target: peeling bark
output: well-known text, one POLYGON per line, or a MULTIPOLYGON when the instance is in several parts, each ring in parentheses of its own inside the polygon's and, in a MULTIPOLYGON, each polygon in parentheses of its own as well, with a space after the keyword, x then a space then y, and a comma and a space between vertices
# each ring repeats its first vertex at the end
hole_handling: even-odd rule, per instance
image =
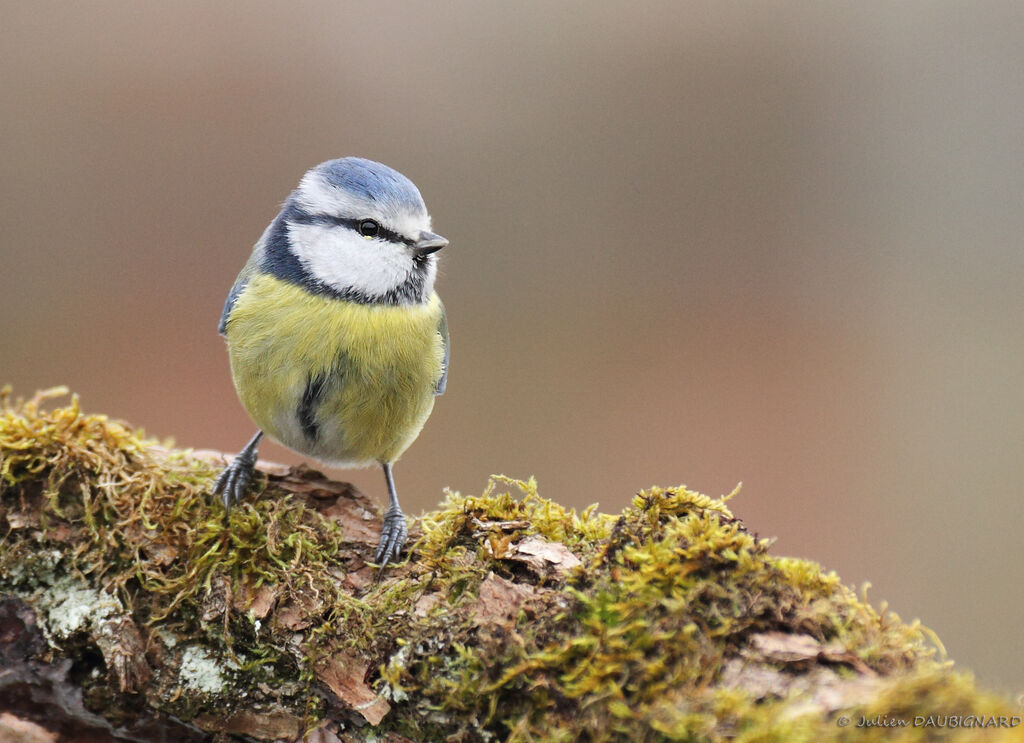
POLYGON ((127 742, 149 743, 153 741, 172 740, 184 743, 200 743, 209 737, 196 728, 158 714, 144 705, 136 705, 124 724, 116 724, 89 709, 80 677, 88 668, 88 660, 62 657, 52 652, 38 625, 34 609, 17 597, 0 597, 0 710, 6 710, 7 721, 0 720, 0 734, 6 726, 10 739, 17 740, 14 734, 23 735, 26 741, 127 742))

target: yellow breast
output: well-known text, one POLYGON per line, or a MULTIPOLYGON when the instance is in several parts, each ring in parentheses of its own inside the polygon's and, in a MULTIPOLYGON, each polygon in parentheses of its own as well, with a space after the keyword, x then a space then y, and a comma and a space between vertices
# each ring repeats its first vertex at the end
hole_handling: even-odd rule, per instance
POLYGON ((417 436, 433 408, 435 384, 441 376, 444 350, 439 327, 444 310, 438 295, 432 294, 424 304, 397 306, 359 304, 312 294, 297 285, 260 273, 251 279, 231 310, 226 329, 233 377, 240 399, 252 418, 266 433, 292 449, 332 464, 348 465, 395 461, 417 436))

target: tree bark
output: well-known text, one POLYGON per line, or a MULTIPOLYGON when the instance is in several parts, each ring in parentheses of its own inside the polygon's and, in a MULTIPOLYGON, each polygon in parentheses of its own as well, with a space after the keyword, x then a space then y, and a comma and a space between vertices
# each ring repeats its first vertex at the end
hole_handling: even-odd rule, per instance
POLYGON ((311 469, 263 465, 256 491, 229 513, 209 493, 223 454, 169 450, 141 440, 125 425, 81 413, 77 403, 44 411, 43 396, 17 406, 0 401, 0 741, 360 741, 444 741, 891 740, 902 731, 927 736, 930 725, 953 740, 1019 740, 1022 711, 1008 699, 977 689, 972 678, 935 659, 937 639, 921 626, 878 611, 812 562, 777 557, 718 501, 680 488, 645 490, 619 515, 572 511, 538 496, 535 483, 495 477, 479 497, 450 493, 441 508, 413 522, 405 562, 382 570, 370 563, 381 526, 376 504, 346 483, 331 481, 311 469))

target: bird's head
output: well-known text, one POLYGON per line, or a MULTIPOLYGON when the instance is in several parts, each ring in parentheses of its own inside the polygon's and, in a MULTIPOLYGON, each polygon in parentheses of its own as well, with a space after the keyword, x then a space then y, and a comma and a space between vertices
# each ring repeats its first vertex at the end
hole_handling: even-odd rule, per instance
POLYGON ((385 165, 361 158, 349 157, 323 162, 306 173, 263 238, 265 267, 314 291, 328 293, 348 300, 369 303, 401 304, 423 302, 431 294, 436 276, 436 252, 448 244, 447 240, 431 231, 431 220, 418 188, 406 177, 385 165))

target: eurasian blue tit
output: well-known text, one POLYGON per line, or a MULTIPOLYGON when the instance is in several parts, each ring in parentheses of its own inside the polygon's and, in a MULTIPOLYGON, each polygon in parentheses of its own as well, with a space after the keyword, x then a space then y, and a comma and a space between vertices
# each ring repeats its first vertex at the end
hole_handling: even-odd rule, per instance
POLYGON ((243 496, 252 480, 258 445, 265 434, 289 448, 333 466, 382 465, 389 499, 375 560, 383 565, 397 558, 407 538, 407 526, 395 488, 391 467, 418 436, 447 381, 449 350, 447 320, 441 300, 434 290, 438 253, 449 241, 431 231, 431 219, 418 189, 409 179, 387 166, 365 159, 349 157, 325 162, 308 171, 258 241, 227 298, 218 329, 228 343, 233 380, 241 402, 260 430, 219 476, 214 489, 228 508, 243 496))

